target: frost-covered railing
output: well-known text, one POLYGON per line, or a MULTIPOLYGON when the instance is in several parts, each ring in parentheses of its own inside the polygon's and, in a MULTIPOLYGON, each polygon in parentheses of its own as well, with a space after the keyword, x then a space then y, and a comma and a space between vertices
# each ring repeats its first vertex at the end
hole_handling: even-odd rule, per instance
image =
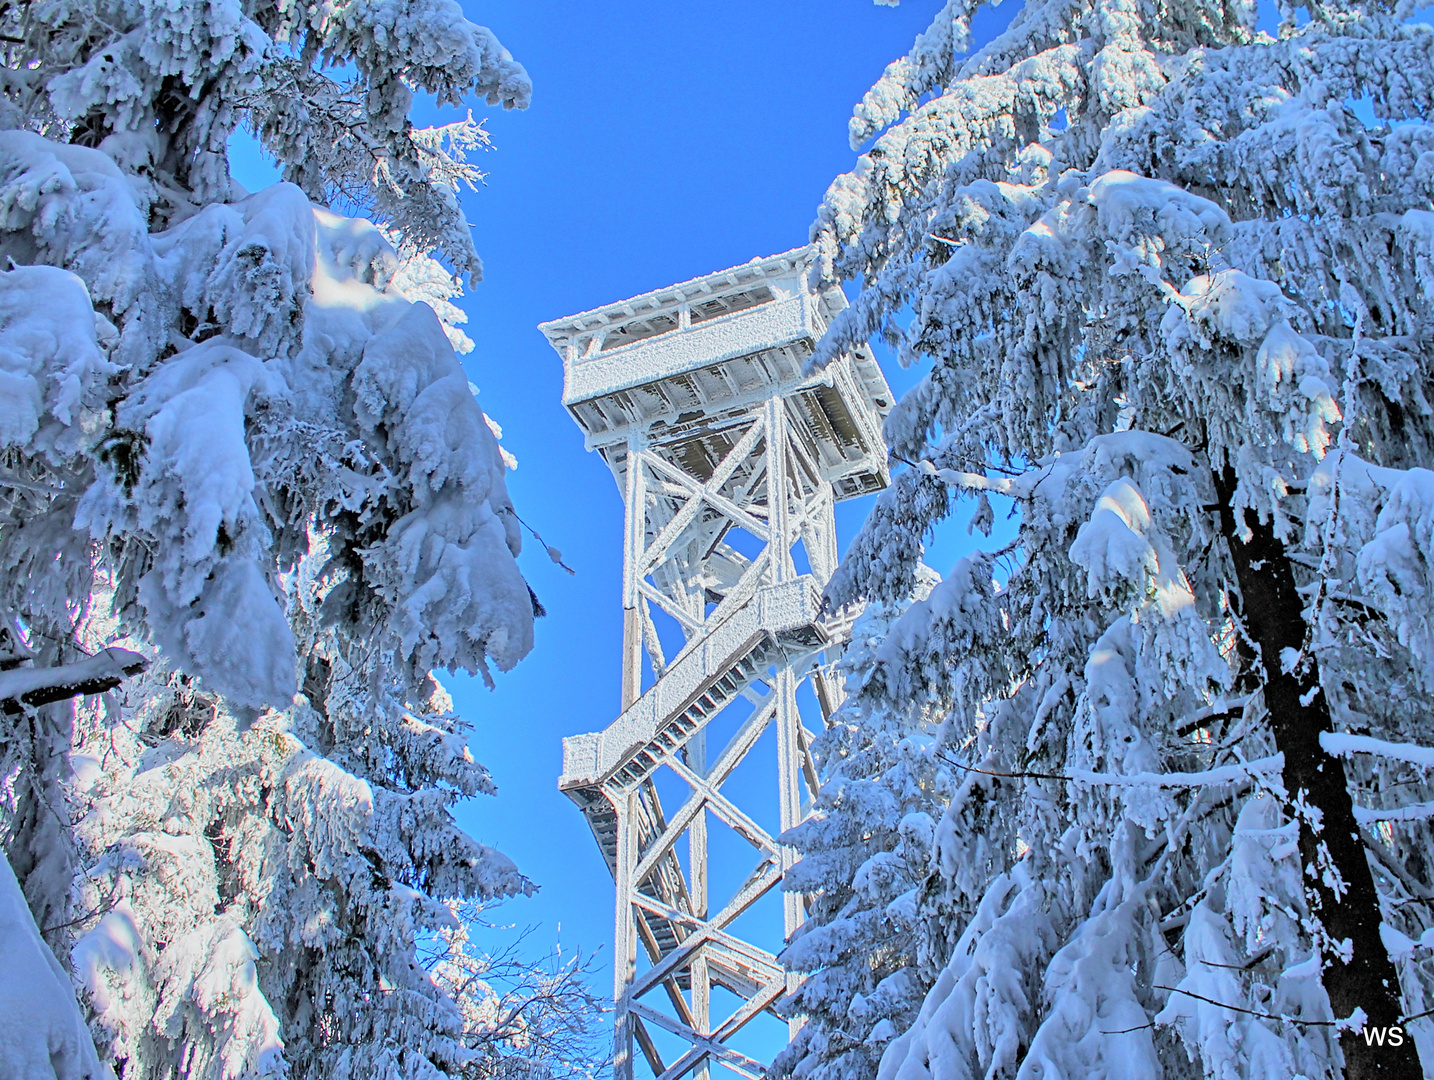
POLYGON ((563 739, 563 775, 559 784, 564 790, 599 785, 646 751, 652 761, 668 750, 658 741, 712 685, 730 672, 733 664, 764 637, 769 637, 786 660, 797 661, 829 642, 821 626, 821 600, 816 581, 808 574, 792 581, 760 590, 755 597, 680 658, 603 732, 577 735, 563 739))
POLYGON ((706 322, 625 345, 614 350, 597 352, 579 358, 568 368, 564 394, 565 403, 583 401, 618 387, 638 384, 772 348, 794 340, 816 341, 823 331, 809 297, 798 295, 706 322))

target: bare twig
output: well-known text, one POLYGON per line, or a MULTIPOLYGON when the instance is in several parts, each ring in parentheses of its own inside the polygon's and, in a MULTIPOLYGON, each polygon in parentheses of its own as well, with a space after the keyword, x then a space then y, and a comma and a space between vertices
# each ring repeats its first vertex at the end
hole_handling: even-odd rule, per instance
POLYGON ((1152 984, 1152 988, 1169 992, 1182 994, 1218 1007, 1272 1021, 1298 1024, 1307 1026, 1338 1027, 1339 1023, 1335 1021, 1307 1020, 1262 1012, 1221 1002, 1181 988, 1152 984))
POLYGON ((1021 779, 1045 779, 1070 782, 1076 777, 1058 774, 1025 771, 1021 772, 1000 772, 982 769, 966 765, 942 753, 935 755, 947 763, 968 772, 1000 778, 1021 779))
POLYGON ((1144 1024, 1129 1028, 1113 1030, 1107 1030, 1101 1029, 1101 1034, 1109 1035, 1129 1033, 1142 1030, 1153 1028, 1157 1026, 1153 1020, 1144 1024))

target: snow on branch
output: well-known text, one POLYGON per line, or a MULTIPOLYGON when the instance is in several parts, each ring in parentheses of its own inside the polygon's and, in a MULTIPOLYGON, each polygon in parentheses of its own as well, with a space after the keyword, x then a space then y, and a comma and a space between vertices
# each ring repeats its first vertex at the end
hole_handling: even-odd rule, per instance
POLYGON ((1360 754, 1370 754, 1389 759, 1399 760, 1425 768, 1434 768, 1434 748, 1405 743, 1392 742, 1368 736, 1325 732, 1320 735, 1320 746, 1328 753, 1334 756, 1360 754))
POLYGON ((1383 822, 1410 822, 1427 820, 1434 817, 1434 801, 1424 801, 1400 807, 1385 809, 1370 808, 1356 805, 1354 811, 1356 821, 1365 826, 1383 822))
POLYGON ((31 1080, 99 1080, 114 1073, 101 1065, 69 977, 39 933, 9 860, 0 852, 0 968, 5 974, 0 980, 0 1075, 31 1080))
POLYGON ((1152 989, 1160 990, 1183 995, 1229 1011, 1253 1016, 1266 1020, 1315 1027, 1352 1028, 1357 1030, 1363 1027, 1363 1019, 1358 1013, 1344 1020, 1329 1020, 1307 1019, 1285 1015, 1279 1015, 1250 1009, 1213 999, 1180 987, 1174 987, 1161 984, 1152 984, 1152 989))
POLYGON ((1074 769, 1062 774, 1026 771, 1012 772, 997 772, 965 765, 945 755, 938 754, 942 761, 968 772, 1001 778, 1022 779, 1045 779, 1093 785, 1174 788, 1200 788, 1220 784, 1238 783, 1245 780, 1278 772, 1283 766, 1283 754, 1277 754, 1251 761, 1192 772, 1176 772, 1164 773, 1144 772, 1123 774, 1074 769))
POLYGON ((7 713, 20 713, 26 707, 35 707, 82 695, 98 694, 114 689, 127 677, 139 674, 148 668, 148 660, 139 653, 116 647, 110 647, 95 655, 74 663, 46 668, 24 668, 0 672, 0 709, 7 713))
MULTIPOLYGON (((69 976, 43 938, 9 860, 0 852, 0 970, 6 974, 0 981, 0 1075, 32 1077, 41 1080, 98 1080, 114 1074, 99 1059, 69 976)), ((86 694, 101 693, 116 687, 127 677, 143 672, 149 664, 142 654, 113 646, 79 662, 51 667, 0 669, 0 711, 14 715, 34 707, 86 694)), ((3 643, 3 655, 9 663, 29 661, 30 651, 7 627, 3 643)))

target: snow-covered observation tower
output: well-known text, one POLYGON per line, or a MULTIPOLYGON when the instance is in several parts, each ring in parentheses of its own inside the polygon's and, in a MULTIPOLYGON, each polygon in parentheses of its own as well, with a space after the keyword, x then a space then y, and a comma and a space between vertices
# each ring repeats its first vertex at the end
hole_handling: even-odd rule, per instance
POLYGON ((797 694, 809 684, 824 718, 836 707, 840 690, 829 669, 850 627, 822 612, 821 593, 837 561, 834 502, 883 488, 889 479, 880 427, 892 395, 874 359, 865 347, 811 375, 803 368, 832 316, 847 304, 839 288, 818 283, 814 248, 800 248, 540 326, 566 365, 564 403, 617 480, 626 503, 622 714, 603 731, 566 738, 560 786, 584 812, 616 882, 615 983, 617 1080, 633 1076, 635 1041, 659 1080, 709 1076, 713 1061, 755 1080, 765 1065, 731 1045, 732 1037, 795 985, 774 956, 803 918, 802 898, 791 894, 762 903, 793 859, 774 837, 798 822, 817 781, 797 694), (750 858, 708 857, 726 840, 758 858, 747 874, 750 858), (752 750, 775 725, 776 760, 752 750))

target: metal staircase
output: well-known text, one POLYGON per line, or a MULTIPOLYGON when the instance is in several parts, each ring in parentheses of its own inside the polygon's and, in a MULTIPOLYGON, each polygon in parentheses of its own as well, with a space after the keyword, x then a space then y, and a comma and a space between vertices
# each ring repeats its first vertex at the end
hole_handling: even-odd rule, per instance
POLYGON ((615 880, 615 1080, 632 1080, 637 1049, 659 1080, 709 1076, 713 1064, 755 1080, 766 1066, 732 1045, 733 1038, 796 984, 774 955, 804 916, 800 896, 784 894, 781 917, 760 934, 733 925, 778 885, 793 856, 776 838, 799 821, 817 778, 797 700, 797 686, 809 679, 824 718, 840 697, 829 670, 850 626, 823 613, 821 590, 836 565, 835 501, 882 488, 888 480, 879 426, 892 398, 876 364, 864 349, 809 374, 804 365, 844 296, 816 280, 814 250, 806 247, 541 326, 565 362, 565 404, 615 475, 625 499, 623 709, 606 730, 565 738, 561 787, 583 811, 615 880), (758 810, 723 788, 771 727, 776 727, 777 836, 758 823, 758 810), (735 887, 715 897, 708 841, 711 820, 723 823, 754 848, 755 865, 735 887), (713 1014, 713 987, 735 994, 739 1005, 720 1021, 713 1014), (729 733, 709 761, 709 733, 729 733), (666 785, 673 808, 664 806, 658 781, 666 785))

